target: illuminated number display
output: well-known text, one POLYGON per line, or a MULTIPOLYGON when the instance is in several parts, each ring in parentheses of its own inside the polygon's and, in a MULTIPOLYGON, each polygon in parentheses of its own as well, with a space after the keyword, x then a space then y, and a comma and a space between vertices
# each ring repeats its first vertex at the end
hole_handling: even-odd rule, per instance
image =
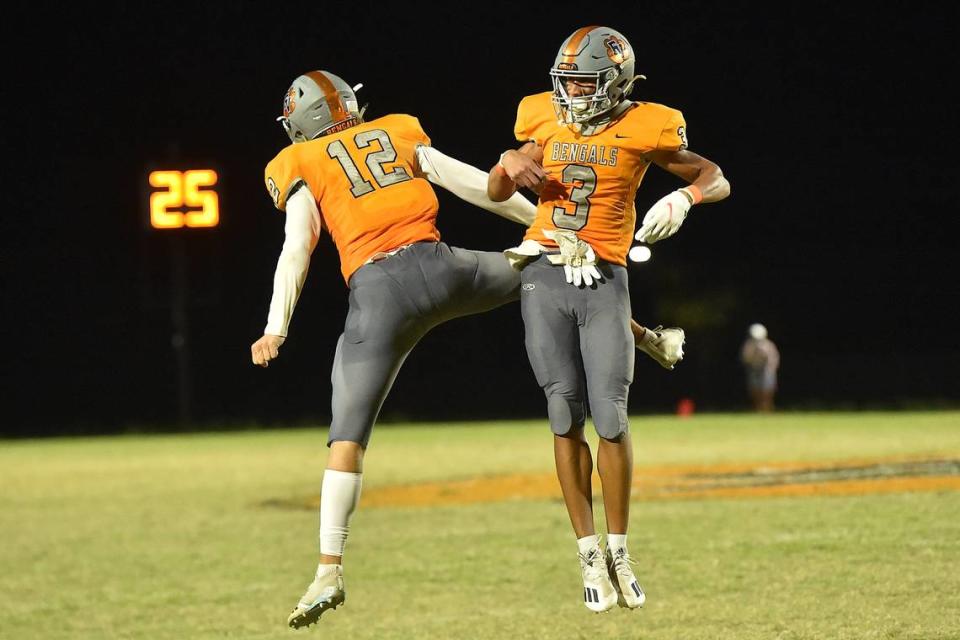
POLYGON ((169 229, 185 227, 213 227, 219 224, 219 201, 217 192, 210 188, 217 184, 218 177, 215 171, 207 169, 176 171, 172 170, 154 171, 149 174, 149 185, 155 189, 150 195, 150 220, 153 227, 159 229, 169 229))

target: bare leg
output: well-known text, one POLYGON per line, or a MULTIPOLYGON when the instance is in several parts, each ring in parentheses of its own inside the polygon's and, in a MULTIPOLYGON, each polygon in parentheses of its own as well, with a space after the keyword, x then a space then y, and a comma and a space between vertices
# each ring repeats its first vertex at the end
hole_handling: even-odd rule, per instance
POLYGON ((773 399, 774 392, 771 390, 765 390, 761 392, 762 396, 761 407, 762 405, 762 411, 766 413, 772 413, 774 408, 773 399))
POLYGON ((598 456, 598 469, 601 481, 608 533, 619 534, 626 534, 629 520, 629 512, 632 483, 633 453, 630 435, 628 431, 614 440, 600 438, 598 456))
POLYGON ((571 429, 568 433, 562 436, 554 435, 554 450, 557 473, 570 519, 577 538, 581 538, 595 534, 592 504, 592 493, 591 478, 593 467, 592 454, 584 436, 583 427, 571 429))
POLYGON ((326 468, 338 471, 354 473, 362 473, 362 468, 363 458, 365 450, 359 443, 348 441, 336 441, 331 444, 326 468))

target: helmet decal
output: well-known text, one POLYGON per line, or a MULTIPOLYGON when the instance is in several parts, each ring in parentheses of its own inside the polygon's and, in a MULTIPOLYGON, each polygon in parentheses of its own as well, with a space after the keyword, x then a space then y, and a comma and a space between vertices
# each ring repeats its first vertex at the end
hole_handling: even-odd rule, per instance
POLYGON ((344 120, 329 127, 323 130, 324 135, 340 132, 361 123, 359 119, 351 115, 344 120))
POLYGON ((573 62, 573 60, 581 51, 584 40, 590 32, 600 27, 593 25, 578 29, 575 33, 571 35, 567 42, 565 47, 562 52, 566 62, 573 62))
POLYGON ((287 118, 293 113, 296 108, 296 90, 292 85, 288 90, 283 103, 283 116, 287 118))
POLYGON ((622 64, 631 56, 628 47, 625 41, 618 37, 611 34, 603 42, 606 49, 607 55, 615 64, 622 64))
POLYGON ((338 89, 324 73, 320 71, 314 71, 303 74, 315 82, 323 94, 332 118, 336 121, 342 120, 348 116, 346 109, 338 93, 338 89))

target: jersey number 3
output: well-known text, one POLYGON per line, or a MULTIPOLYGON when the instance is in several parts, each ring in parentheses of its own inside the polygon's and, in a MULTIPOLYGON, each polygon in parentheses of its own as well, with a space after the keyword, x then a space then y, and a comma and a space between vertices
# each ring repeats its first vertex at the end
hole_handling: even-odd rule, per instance
MULTIPOLYGON (((387 172, 383 169, 384 164, 395 162, 397 157, 396 151, 386 131, 377 129, 362 132, 355 135, 353 141, 358 151, 369 148, 374 140, 379 143, 380 150, 367 153, 365 162, 378 186, 382 188, 410 180, 410 176, 403 166, 398 166, 387 172)), ((341 140, 336 140, 327 146, 328 157, 337 159, 352 186, 350 191, 354 197, 360 197, 374 191, 374 185, 362 177, 356 164, 341 140)))
POLYGON ((576 206, 572 214, 563 206, 554 206, 552 220, 558 228, 577 231, 583 228, 587 223, 590 207, 589 197, 596 191, 597 175, 593 168, 587 165, 571 164, 565 167, 562 173, 562 179, 564 183, 574 185, 569 196, 569 201, 576 206))

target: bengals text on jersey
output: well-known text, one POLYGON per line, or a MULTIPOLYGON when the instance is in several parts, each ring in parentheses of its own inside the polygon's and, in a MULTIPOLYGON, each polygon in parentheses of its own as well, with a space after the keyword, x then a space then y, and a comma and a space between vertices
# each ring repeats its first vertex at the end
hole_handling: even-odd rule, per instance
POLYGON ((575 231, 578 237, 591 245, 598 257, 611 263, 625 265, 636 222, 634 199, 638 187, 650 163, 645 154, 658 150, 678 150, 687 148, 685 121, 680 111, 659 104, 643 102, 634 103, 597 134, 583 135, 572 127, 558 123, 550 91, 525 97, 519 105, 514 135, 521 142, 534 141, 544 149, 543 167, 548 179, 541 192, 535 221, 524 237, 550 247, 556 244, 544 235, 543 230, 564 229, 575 231))

